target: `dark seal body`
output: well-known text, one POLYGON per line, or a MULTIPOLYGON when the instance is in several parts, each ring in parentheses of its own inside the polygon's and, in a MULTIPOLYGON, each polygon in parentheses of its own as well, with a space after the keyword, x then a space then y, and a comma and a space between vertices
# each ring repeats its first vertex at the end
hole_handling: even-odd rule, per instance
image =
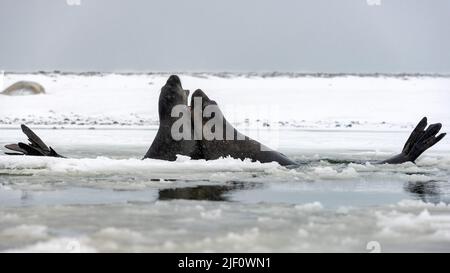
POLYGON ((198 142, 191 137, 190 140, 183 139, 181 140, 175 140, 172 136, 171 130, 173 125, 180 117, 172 117, 171 114, 173 107, 177 105, 184 105, 189 113, 190 115, 190 110, 187 105, 187 99, 189 94, 189 90, 183 90, 179 76, 171 75, 166 84, 162 87, 159 99, 159 113, 160 125, 156 136, 151 146, 144 157, 144 158, 149 158, 173 161, 176 160, 177 154, 191 157, 193 159, 198 159, 201 157, 198 152, 198 142))
POLYGON ((201 98, 202 106, 202 114, 208 106, 213 106, 215 112, 210 118, 197 115, 192 110, 192 116, 193 124, 201 123, 202 127, 194 126, 194 135, 198 139, 201 133, 201 140, 199 149, 204 159, 211 160, 229 156, 238 159, 249 159, 263 163, 272 162, 277 162, 282 166, 297 164, 283 154, 271 149, 252 139, 242 134, 229 123, 224 117, 222 112, 215 101, 210 100, 202 90, 198 89, 193 94, 191 100, 191 107, 194 107, 195 102, 195 98, 201 98), (222 125, 222 130, 218 132, 216 127, 212 130, 205 130, 207 121, 214 118, 221 121, 222 125), (207 132, 215 131, 212 134, 207 132))

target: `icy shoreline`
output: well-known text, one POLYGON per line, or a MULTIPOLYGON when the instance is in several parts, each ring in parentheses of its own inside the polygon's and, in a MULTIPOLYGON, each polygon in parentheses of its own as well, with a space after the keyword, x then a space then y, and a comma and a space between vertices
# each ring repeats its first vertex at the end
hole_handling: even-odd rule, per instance
MULTIPOLYGON (((294 73, 248 74, 217 73, 186 73, 181 75, 184 88, 193 90, 200 88, 219 103, 227 118, 236 126, 242 128, 252 128, 349 129, 356 128, 363 130, 401 130, 411 128, 424 116, 428 116, 431 122, 442 122, 445 126, 450 123, 450 114, 444 102, 450 100, 450 78, 444 75, 382 75, 298 74, 294 73)), ((22 123, 43 128, 84 128, 151 127, 158 126, 157 104, 160 89, 167 78, 168 73, 132 74, 82 73, 78 74, 64 73, 8 74, 4 78, 4 87, 20 80, 27 80, 39 82, 46 88, 48 94, 31 96, 12 96, 0 95, 0 128, 12 128, 22 123)))

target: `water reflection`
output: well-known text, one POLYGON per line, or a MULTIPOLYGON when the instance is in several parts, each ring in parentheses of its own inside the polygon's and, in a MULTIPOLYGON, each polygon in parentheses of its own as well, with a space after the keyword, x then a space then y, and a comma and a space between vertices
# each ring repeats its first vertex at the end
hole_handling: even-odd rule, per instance
POLYGON ((240 182, 233 181, 228 183, 225 185, 200 185, 195 187, 163 189, 159 190, 159 200, 170 200, 177 199, 196 200, 219 201, 229 201, 229 194, 233 191, 249 189, 253 189, 258 187, 262 187, 262 184, 258 183, 240 182))
POLYGON ((430 180, 430 181, 411 182, 407 182, 404 186, 405 191, 409 192, 415 197, 425 202, 434 203, 441 203, 439 202, 449 203, 448 196, 442 193, 441 185, 445 182, 441 181, 430 180))
POLYGON ((450 203, 450 196, 445 188, 449 184, 445 181, 432 181, 422 182, 408 182, 403 185, 403 189, 396 193, 392 193, 388 192, 384 193, 369 191, 353 191, 354 185, 347 188, 337 187, 331 183, 326 185, 317 182, 309 184, 299 184, 291 183, 288 185, 283 185, 243 182, 230 182, 224 185, 200 185, 193 187, 172 188, 159 190, 158 200, 173 200, 178 199, 193 200, 216 201, 241 202, 248 203, 268 202, 283 203, 305 203, 318 201, 329 207, 338 207, 343 205, 356 206, 369 206, 373 205, 394 203, 404 199, 419 199, 424 202, 437 204, 441 202, 450 203), (323 186, 328 187, 329 191, 323 191, 323 186))

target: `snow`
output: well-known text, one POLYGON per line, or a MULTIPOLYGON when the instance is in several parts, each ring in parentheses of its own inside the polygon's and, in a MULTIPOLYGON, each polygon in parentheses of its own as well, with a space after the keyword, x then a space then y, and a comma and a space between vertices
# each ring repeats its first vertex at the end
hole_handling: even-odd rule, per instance
MULTIPOLYGON (((304 128, 359 129, 391 128, 408 130, 425 115, 429 116, 430 120, 450 124, 449 110, 443 101, 449 101, 450 77, 397 77, 379 76, 375 77, 339 76, 326 78, 305 76, 292 77, 282 76, 276 77, 236 76, 220 77, 208 74, 197 76, 190 74, 180 74, 184 88, 193 91, 200 88, 217 101, 229 120, 242 127, 262 127, 264 122, 274 127, 304 128)), ((96 74, 92 75, 78 74, 5 74, 5 87, 19 80, 37 81, 46 88, 47 94, 43 95, 19 97, 0 95, 0 126, 12 127, 23 122, 44 127, 85 127, 154 126, 158 125, 157 104, 160 89, 167 79, 168 74, 96 74)))

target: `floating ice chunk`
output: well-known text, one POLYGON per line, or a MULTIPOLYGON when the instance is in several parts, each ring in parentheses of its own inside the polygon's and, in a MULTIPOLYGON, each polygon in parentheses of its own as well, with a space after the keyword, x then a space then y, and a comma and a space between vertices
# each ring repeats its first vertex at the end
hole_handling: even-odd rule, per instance
POLYGON ((395 211, 391 211, 387 213, 379 212, 376 213, 377 219, 377 224, 381 230, 379 235, 389 238, 404 239, 412 237, 417 240, 426 238, 428 240, 438 240, 442 243, 442 240, 450 240, 450 236, 446 237, 439 237, 438 234, 447 234, 450 229, 450 215, 446 214, 441 214, 437 212, 431 214, 427 207, 417 214, 413 213, 395 211))
POLYGON ((449 206, 448 205, 442 202, 438 203, 439 204, 429 203, 423 202, 422 200, 418 200, 404 199, 406 200, 401 200, 401 201, 397 203, 397 206, 404 208, 446 208, 449 206))
POLYGON ((298 236, 304 238, 308 237, 309 236, 309 232, 306 230, 302 228, 299 228, 297 234, 298 232, 298 236))
POLYGON ((39 239, 46 238, 48 235, 48 229, 46 226, 40 225, 20 225, 14 227, 8 228, 1 231, 0 232, 0 237, 4 236, 13 237, 26 237, 35 239, 39 239))
POLYGON ((132 242, 137 242, 145 240, 144 236, 138 232, 131 230, 127 228, 121 228, 109 227, 101 230, 95 234, 96 239, 97 237, 101 238, 103 240, 116 240, 132 242))
POLYGON ((222 212, 222 210, 220 209, 216 209, 214 210, 204 211, 200 212, 201 217, 205 219, 216 219, 221 218, 222 212))
POLYGON ((20 219, 19 215, 18 215, 14 213, 10 213, 0 212, 0 222, 4 223, 7 222, 12 222, 16 221, 20 219))
POLYGON ((176 162, 185 162, 191 160, 191 157, 179 154, 176 155, 177 159, 176 157, 176 162))
POLYGON ((340 179, 344 179, 355 178, 359 176, 357 172, 354 168, 350 166, 344 169, 340 172, 329 166, 324 166, 326 167, 314 167, 312 173, 320 178, 327 179, 336 179, 336 178, 340 179))
POLYGON ((150 159, 141 160, 136 158, 126 159, 114 159, 105 157, 74 159, 43 157, 17 156, 4 156, 0 155, 0 170, 13 173, 29 173, 34 174, 45 173, 90 174, 95 174, 134 173, 146 173, 153 174, 158 172, 162 172, 174 174, 184 174, 209 173, 213 174, 219 172, 263 172, 267 171, 271 172, 275 168, 282 168, 277 162, 265 163, 253 162, 250 160, 241 160, 228 157, 210 161, 200 160, 190 160, 189 157, 178 157, 177 161, 171 162, 162 160, 150 159))
POLYGON ((75 252, 73 253, 82 252, 97 252, 96 249, 84 243, 86 240, 76 238, 64 237, 56 238, 47 241, 41 242, 21 248, 16 249, 8 250, 8 252, 14 252, 35 253, 68 253, 75 252))
POLYGON ((350 213, 353 208, 349 206, 341 206, 336 209, 336 213, 341 214, 346 214, 350 213))
POLYGON ((355 178, 359 176, 356 170, 352 167, 348 167, 343 170, 342 171, 342 172, 338 174, 338 177, 343 178, 355 178))
POLYGON ((299 210, 306 211, 316 211, 321 210, 323 209, 323 205, 319 202, 315 201, 317 202, 303 204, 301 205, 295 205, 295 208, 299 210))
POLYGON ((322 178, 330 178, 337 177, 335 176, 339 173, 337 171, 330 167, 315 167, 313 171, 316 175, 322 178))
POLYGON ((226 237, 222 238, 218 238, 218 241, 223 241, 242 242, 247 242, 253 240, 255 240, 260 234, 259 228, 255 227, 254 227, 249 230, 244 231, 244 232, 239 234, 234 232, 231 232, 226 235, 226 237))

